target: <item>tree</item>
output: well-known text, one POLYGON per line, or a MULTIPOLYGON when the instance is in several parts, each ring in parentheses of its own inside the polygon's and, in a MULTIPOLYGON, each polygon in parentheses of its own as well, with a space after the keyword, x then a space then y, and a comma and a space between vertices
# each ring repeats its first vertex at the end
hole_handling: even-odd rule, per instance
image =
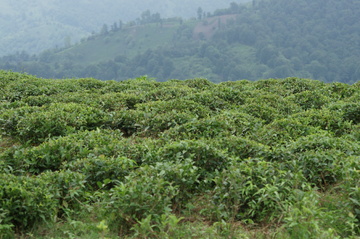
POLYGON ((70 36, 66 36, 64 40, 64 42, 65 48, 69 48, 71 45, 71 37, 70 36))
POLYGON ((233 13, 237 13, 239 9, 239 5, 237 3, 233 2, 230 4, 231 13, 232 12, 233 13))
POLYGON ((113 31, 117 31, 118 29, 118 27, 117 22, 113 22, 115 23, 111 26, 111 30, 113 31))
POLYGON ((201 20, 203 15, 203 11, 201 7, 199 7, 197 11, 198 19, 199 20, 201 20))
POLYGON ((141 15, 141 22, 142 24, 149 23, 151 19, 151 14, 150 10, 148 10, 144 11, 141 15))
POLYGON ((120 19, 119 21, 119 27, 118 27, 121 31, 123 27, 123 23, 120 19))
POLYGON ((107 24, 104 24, 102 28, 100 33, 101 35, 105 35, 108 34, 108 28, 107 24))

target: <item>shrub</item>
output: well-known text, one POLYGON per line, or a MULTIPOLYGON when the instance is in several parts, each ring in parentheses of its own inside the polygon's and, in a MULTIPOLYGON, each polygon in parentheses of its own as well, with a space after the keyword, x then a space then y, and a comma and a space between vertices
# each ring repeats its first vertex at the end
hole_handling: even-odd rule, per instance
POLYGON ((202 92, 190 94, 188 96, 184 97, 184 99, 193 101, 198 103, 209 108, 210 110, 215 111, 219 111, 228 108, 230 108, 230 103, 225 100, 221 98, 216 95, 217 91, 204 91, 202 92))
POLYGON ((330 91, 331 93, 331 97, 335 99, 336 100, 341 100, 345 98, 351 97, 356 91, 355 88, 347 84, 338 82, 334 82, 327 85, 326 85, 325 89, 330 91))
POLYGON ((290 100, 299 105, 305 110, 312 109, 320 109, 325 105, 331 102, 331 98, 325 95, 320 92, 315 90, 316 91, 304 91, 300 93, 295 94, 288 97, 286 99, 290 100))
POLYGON ((359 116, 360 108, 357 103, 352 102, 338 101, 338 102, 330 104, 328 107, 330 110, 335 112, 338 114, 340 114, 344 122, 345 121, 349 121, 353 124, 357 124, 360 122, 359 120, 359 116))
POLYGON ((346 160, 346 155, 336 150, 330 150, 322 151, 311 150, 304 152, 293 155, 294 159, 296 156, 296 161, 300 169, 303 173, 307 181, 314 184, 322 189, 326 188, 330 185, 337 183, 341 180, 343 168, 339 159, 346 160))
POLYGON ((302 110, 300 106, 299 106, 295 103, 291 101, 286 97, 280 96, 282 95, 275 94, 265 91, 265 89, 261 89, 259 90, 255 90, 245 91, 241 93, 245 99, 246 99, 244 104, 253 105, 260 105, 276 109, 277 114, 282 117, 296 112, 300 112, 302 110))
POLYGON ((275 108, 270 106, 264 102, 259 103, 257 102, 253 102, 251 103, 245 103, 245 104, 238 107, 237 110, 244 113, 248 114, 259 119, 263 121, 267 124, 273 121, 274 119, 279 118, 280 114, 279 115, 279 110, 275 108))
POLYGON ((199 171, 202 177, 202 181, 208 177, 212 178, 212 174, 217 170, 221 170, 227 166, 229 158, 224 152, 216 148, 215 145, 208 141, 200 140, 183 140, 178 142, 171 142, 165 145, 159 149, 158 154, 162 161, 182 161, 186 159, 190 159, 194 161, 194 165, 199 168, 199 171))
POLYGON ((104 200, 104 207, 106 207, 106 215, 110 220, 110 224, 113 228, 117 228, 124 232, 126 232, 138 222, 143 219, 151 215, 154 221, 160 219, 161 215, 170 213, 173 198, 177 195, 178 189, 169 182, 162 178, 161 175, 153 175, 149 165, 138 169, 133 173, 126 177, 126 181, 121 183, 110 190, 110 197, 104 200))
POLYGON ((184 81, 184 84, 191 88, 193 88, 201 90, 212 89, 210 88, 214 87, 214 83, 213 83, 206 79, 198 78, 194 78, 196 79, 189 79, 184 81))
POLYGON ((317 128, 301 122, 296 118, 290 117, 292 118, 285 118, 277 119, 260 129, 251 136, 250 137, 255 140, 263 143, 267 145, 274 146, 283 145, 293 141, 300 137, 310 135, 319 131, 319 129, 317 128))
POLYGON ((60 136, 75 132, 77 130, 91 130, 101 126, 108 121, 107 116, 103 111, 84 105, 75 104, 71 103, 67 104, 57 103, 49 106, 34 114, 28 114, 18 122, 17 128, 18 134, 22 141, 30 141, 35 143, 42 142, 49 137, 60 136))
POLYGON ((243 159, 256 158, 260 158, 266 156, 271 153, 270 152, 270 148, 265 145, 262 144, 252 140, 243 137, 229 136, 227 137, 222 138, 215 144, 218 148, 226 151, 228 155, 229 155, 236 158, 243 159))
POLYGON ((26 77, 24 78, 9 82, 4 88, 4 90, 6 93, 5 100, 13 102, 13 101, 17 101, 27 97, 31 96, 50 95, 58 93, 58 90, 56 86, 56 82, 51 82, 48 80, 36 78, 30 78, 26 77))
POLYGON ((39 180, 41 180, 47 184, 47 188, 51 193, 53 201, 57 202, 57 216, 63 217, 64 216, 69 216, 79 211, 87 199, 86 194, 85 186, 86 182, 85 179, 85 175, 76 172, 72 172, 68 170, 63 170, 59 171, 53 172, 48 171, 43 173, 38 176, 39 180))
POLYGON ((0 122, 2 122, 2 130, 5 134, 17 137, 22 142, 40 143, 51 137, 58 136, 63 136, 67 134, 75 132, 77 130, 89 130, 97 128, 95 127, 100 127, 108 121, 108 115, 102 111, 88 106, 71 103, 67 104, 57 103, 44 107, 22 107, 4 112, 0 117, 0 122))
POLYGON ((300 138, 286 149, 289 151, 289 157, 295 161, 303 172, 304 175, 308 181, 324 189, 328 186, 338 182, 343 179, 344 171, 344 166, 349 157, 355 156, 359 156, 359 145, 343 138, 336 138, 326 134, 315 134, 300 138))
POLYGON ((288 95, 300 93, 306 91, 313 91, 320 88, 324 87, 325 83, 322 82, 309 79, 304 79, 292 77, 290 77, 285 79, 280 82, 280 87, 283 88, 289 92, 285 95, 288 95))
POLYGON ((319 110, 313 109, 308 110, 300 113, 294 114, 291 117, 296 119, 303 124, 315 127, 319 127, 320 129, 328 131, 334 133, 335 136, 339 136, 350 133, 353 128, 350 122, 344 120, 340 111, 335 110, 331 110, 324 108, 319 110))
POLYGON ((175 100, 163 101, 154 101, 136 105, 136 109, 140 111, 143 111, 147 113, 162 114, 164 113, 173 111, 174 112, 185 112, 197 115, 200 118, 206 117, 210 113, 209 108, 206 107, 198 103, 191 100, 177 99, 173 99, 175 100))
POLYGON ((199 181, 200 174, 199 172, 199 168, 194 165, 194 161, 190 159, 180 160, 171 163, 166 161, 162 162, 158 162, 153 165, 149 165, 149 172, 155 176, 161 177, 165 180, 169 182, 178 189, 178 193, 173 199, 174 209, 181 210, 182 208, 187 202, 199 189, 200 182, 199 181))
POLYGON ((335 233, 333 229, 328 227, 325 222, 328 216, 332 217, 331 212, 326 212, 320 207, 319 202, 319 196, 314 191, 310 190, 308 192, 304 192, 299 190, 294 190, 294 204, 290 206, 286 215, 284 219, 285 223, 284 227, 285 227, 291 238, 301 239, 314 238, 337 238, 335 233))
POLYGON ((68 135, 69 136, 52 139, 37 146, 31 147, 13 147, 0 154, 0 158, 16 171, 20 171, 25 170, 32 173, 40 173, 46 170, 50 170, 54 171, 59 170, 61 165, 65 162, 70 162, 79 159, 85 158, 89 155, 101 155, 103 154, 110 157, 116 155, 117 155, 117 145, 120 144, 121 134, 120 135, 115 132, 96 130, 98 131, 86 131, 68 135))
POLYGON ((233 135, 241 136, 250 135, 262 126, 263 122, 261 120, 254 117, 248 114, 233 110, 229 111, 224 111, 221 113, 214 116, 201 119, 197 120, 194 119, 182 125, 180 125, 169 130, 163 134, 163 137, 173 139, 189 139, 212 138, 221 137, 233 135))
POLYGON ((220 83, 222 84, 217 85, 217 87, 211 90, 211 94, 213 95, 208 97, 211 99, 213 98, 218 99, 222 99, 220 100, 227 102, 225 103, 236 105, 240 105, 244 104, 245 100, 245 98, 243 94, 242 93, 242 89, 237 89, 236 87, 232 86, 226 86, 226 88, 224 83, 220 83))
POLYGON ((213 203, 217 218, 227 220, 241 220, 245 222, 253 221, 258 222, 265 220, 270 220, 281 217, 285 212, 286 205, 291 204, 291 198, 293 190, 297 188, 301 183, 303 178, 301 174, 281 169, 281 164, 268 162, 257 159, 243 161, 234 161, 230 166, 219 173, 214 180, 216 186, 213 191, 213 203))
POLYGON ((193 94, 194 90, 186 86, 182 85, 175 86, 173 85, 168 85, 170 86, 166 86, 159 88, 154 89, 149 92, 146 92, 145 96, 144 97, 146 102, 151 101, 164 101, 173 100, 175 99, 184 98, 189 95, 191 96, 193 94))
POLYGON ((13 225, 15 230, 28 230, 38 223, 52 221, 56 212, 57 201, 48 186, 47 182, 39 178, 24 176, 17 176, 10 174, 1 173, 0 176, 0 220, 2 225, 13 225))
POLYGON ((182 101, 178 100, 150 102, 136 105, 137 110, 126 110, 116 113, 113 118, 112 127, 115 128, 120 129, 125 133, 126 137, 137 133, 143 136, 156 136, 160 133, 174 126, 183 124, 193 119, 206 116, 207 109, 199 104, 192 101, 182 101))
POLYGON ((355 142, 353 142, 345 138, 340 138, 334 137, 330 134, 326 132, 314 134, 298 138, 298 140, 289 146, 289 150, 293 153, 299 153, 304 152, 309 150, 324 151, 331 149, 339 150, 339 151, 344 153, 349 156, 354 155, 359 155, 360 150, 359 149, 360 146, 355 142))
POLYGON ((350 121, 355 124, 359 124, 360 122, 360 107, 359 103, 348 103, 343 106, 343 116, 344 120, 346 120, 350 121))
POLYGON ((0 128, 2 135, 13 136, 19 137, 18 126, 19 122, 23 120, 30 114, 41 111, 41 108, 39 107, 21 106, 23 107, 19 107, 6 109, 0 114, 0 122, 1 128, 0 128))
POLYGON ((197 120, 192 120, 186 123, 172 128, 167 131, 162 136, 173 140, 178 139, 191 139, 212 138, 219 137, 228 135, 234 132, 236 128, 226 122, 217 120, 213 118, 207 118, 203 119, 197 120))
POLYGON ((64 164, 62 167, 73 172, 78 172, 85 175, 86 187, 92 190, 97 190, 101 188, 109 189, 114 186, 117 181, 123 181, 124 179, 136 166, 135 162, 125 157, 107 157, 103 155, 95 156, 97 155, 89 155, 89 158, 80 159, 64 164))
POLYGON ((36 106, 40 107, 46 105, 48 105, 54 102, 54 99, 46 95, 41 95, 37 96, 30 96, 23 99, 22 98, 22 102, 23 102, 30 106, 36 106))

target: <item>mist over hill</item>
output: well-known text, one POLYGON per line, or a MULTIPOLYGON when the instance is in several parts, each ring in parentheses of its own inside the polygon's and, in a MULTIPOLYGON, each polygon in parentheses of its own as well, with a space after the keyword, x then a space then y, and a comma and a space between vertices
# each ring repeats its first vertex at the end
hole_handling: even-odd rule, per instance
POLYGON ((161 1, 153 0, 119 0, 115 1, 107 0, 100 1, 88 0, 79 0, 75 1, 65 0, 60 1, 50 0, 36 0, 30 1, 22 0, 16 1, 6 0, 2 0, 0 4, 0 45, 0 56, 20 52, 24 50, 30 54, 37 53, 43 50, 56 47, 61 47, 69 41, 76 43, 82 38, 91 34, 92 31, 98 31, 104 23, 111 23, 115 21, 121 20, 125 22, 133 20, 143 12, 147 10, 160 13, 162 17, 172 17, 176 16, 185 18, 196 17, 196 11, 199 6, 206 12, 211 12, 219 8, 224 8, 228 6, 230 2, 245 2, 249 0, 184 0, 165 0, 161 1))
POLYGON ((99 32, 93 34, 78 44, 68 43, 68 47, 44 51, 35 57, 24 52, 0 58, 0 69, 24 72, 47 78, 92 77, 103 80, 124 80, 144 75, 155 78, 159 81, 174 79, 206 78, 214 82, 244 79, 252 80, 291 77, 310 78, 330 82, 338 81, 348 83, 354 83, 360 79, 360 24, 358 20, 360 13, 360 1, 344 1, 328 0, 325 5, 322 0, 302 1, 270 0, 268 1, 254 1, 250 4, 243 5, 232 3, 228 8, 218 9, 211 13, 198 8, 197 17, 192 19, 174 18, 165 18, 155 12, 145 11, 133 21, 124 24, 116 21, 112 24, 104 24, 99 32))

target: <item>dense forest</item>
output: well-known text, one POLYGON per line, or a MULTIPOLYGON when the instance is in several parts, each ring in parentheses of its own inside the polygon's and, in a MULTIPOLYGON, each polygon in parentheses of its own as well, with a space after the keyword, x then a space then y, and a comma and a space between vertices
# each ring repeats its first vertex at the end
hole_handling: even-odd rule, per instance
MULTIPOLYGON (((219 8, 224 8, 234 0, 165 0, 160 1, 156 0, 115 0, 105 0, 99 1, 79 0, 75 1, 67 0, 56 1, 42 0, 20 0, 16 1, 10 0, 1 0, 0 15, 0 56, 11 54, 18 52, 25 51, 31 54, 36 54, 47 49, 66 46, 69 42, 74 43, 79 42, 81 38, 89 36, 93 31, 97 31, 101 28, 103 23, 110 23, 120 19, 125 22, 133 20, 146 10, 157 12, 164 17, 172 17, 176 16, 186 18, 195 17, 197 8, 200 7, 206 11, 213 11, 219 8)), ((251 0, 235 0, 238 3, 251 0)))
POLYGON ((142 75, 147 75, 161 81, 168 79, 186 79, 196 77, 204 77, 214 82, 228 81, 243 79, 254 80, 272 78, 281 78, 291 76, 310 78, 330 82, 336 81, 353 83, 360 79, 360 24, 358 20, 360 13, 360 1, 342 1, 330 0, 325 3, 321 0, 303 1, 270 0, 268 1, 254 1, 250 4, 244 5, 232 3, 229 8, 217 10, 212 13, 205 12, 202 8, 197 9, 197 19, 185 20, 178 18, 164 18, 150 11, 145 11, 135 20, 124 24, 117 22, 108 25, 104 24, 100 32, 84 40, 79 44, 64 49, 48 50, 36 56, 31 56, 25 52, 0 58, 0 68, 29 73, 48 78, 89 77, 105 80, 124 80, 142 75))
POLYGON ((160 82, 144 77, 123 81, 102 81, 89 78, 55 80, 0 70, 0 238, 87 238, 280 238, 311 239, 360 238, 360 84, 332 83, 296 78, 262 80, 253 82, 245 80, 215 84, 205 79, 172 80, 160 82))

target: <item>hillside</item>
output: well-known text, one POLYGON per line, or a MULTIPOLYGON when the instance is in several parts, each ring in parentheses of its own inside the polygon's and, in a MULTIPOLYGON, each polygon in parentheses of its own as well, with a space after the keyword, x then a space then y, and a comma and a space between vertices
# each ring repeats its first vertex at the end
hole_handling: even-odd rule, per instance
MULTIPOLYGON (((63 47, 69 40, 73 43, 77 43, 81 38, 89 36, 94 31, 99 31, 104 23, 111 24, 120 20, 124 22, 135 20, 140 14, 148 9, 153 12, 158 12, 162 16, 167 18, 176 16, 186 18, 196 17, 198 7, 202 7, 205 12, 211 12, 219 8, 224 8, 233 0, 224 0, 220 1, 214 0, 165 0, 161 1, 151 0, 144 1, 140 0, 120 0, 114 1, 108 0, 98 1, 80 0, 74 1, 64 0, 60 1, 38 0, 29 1, 25 0, 14 1, 10 0, 2 0, 0 10, 0 56, 26 51, 30 54, 35 54, 48 49, 58 47, 63 47)), ((245 2, 249 0, 238 0, 234 2, 245 2)))
POLYGON ((29 75, 0 71, 0 238, 7 238, 221 238, 358 238, 360 234, 360 84, 328 83, 300 78, 273 79, 251 82, 246 80, 216 84, 204 79, 174 80, 159 82, 145 77, 120 82, 95 80, 90 78, 57 80, 37 78, 29 75))
POLYGON ((360 5, 358 1, 345 1, 328 0, 325 5, 321 0, 308 1, 304 0, 295 1, 275 0, 255 1, 248 5, 231 4, 229 8, 217 10, 210 14, 200 15, 200 19, 184 20, 180 18, 162 18, 150 11, 145 12, 135 21, 120 26, 116 25, 104 26, 101 32, 69 48, 46 51, 34 57, 24 54, 3 57, 0 61, 0 69, 11 69, 15 71, 22 71, 48 78, 93 77, 104 80, 124 80, 144 75, 154 77, 160 81, 168 79, 186 79, 196 77, 203 77, 215 82, 244 79, 253 80, 272 78, 282 78, 290 76, 311 78, 327 82, 338 82, 353 83, 360 79, 360 45, 360 25, 357 19, 360 14, 360 5))

